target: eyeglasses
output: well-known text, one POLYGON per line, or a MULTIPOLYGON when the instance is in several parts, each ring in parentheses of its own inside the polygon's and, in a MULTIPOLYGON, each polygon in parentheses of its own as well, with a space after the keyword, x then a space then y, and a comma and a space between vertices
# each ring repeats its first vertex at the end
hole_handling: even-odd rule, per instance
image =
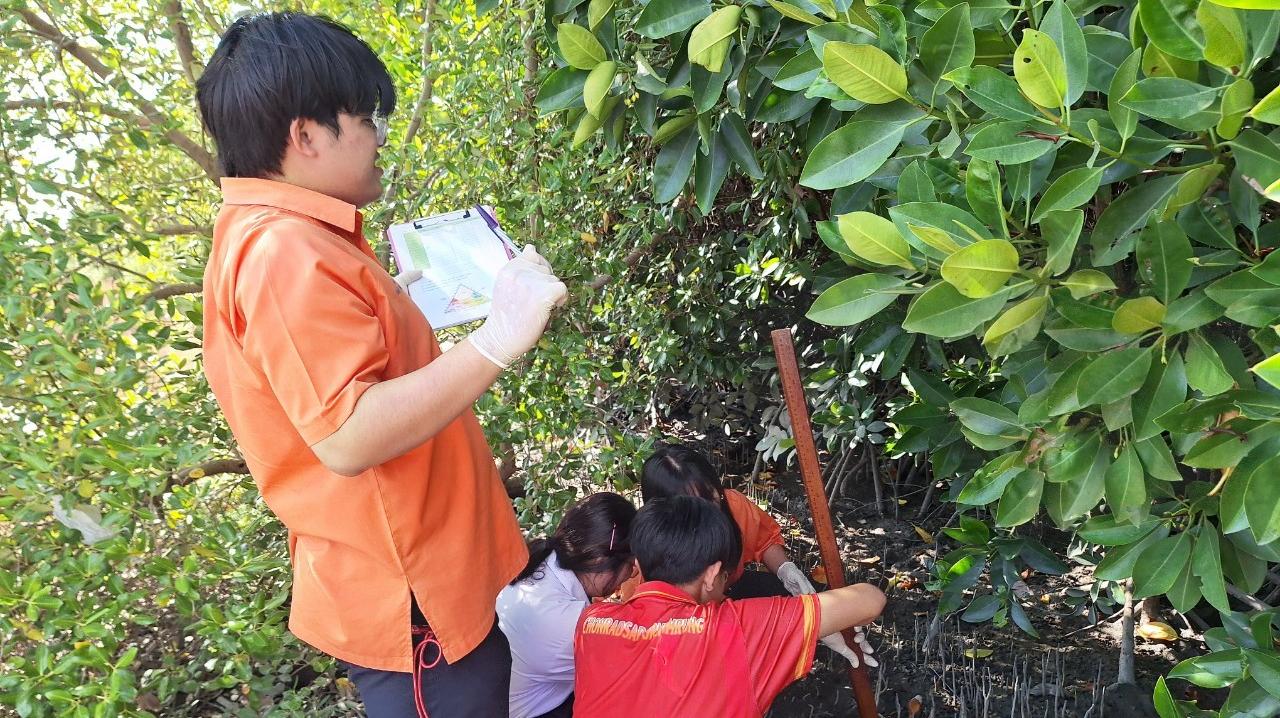
POLYGON ((370 118, 375 129, 377 142, 379 147, 385 146, 388 136, 388 119, 385 115, 375 112, 370 118))

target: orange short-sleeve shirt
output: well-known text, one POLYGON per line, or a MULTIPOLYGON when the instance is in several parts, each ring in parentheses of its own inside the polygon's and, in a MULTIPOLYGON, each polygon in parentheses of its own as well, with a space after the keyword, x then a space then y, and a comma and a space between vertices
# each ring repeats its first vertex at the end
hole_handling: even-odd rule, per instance
POLYGON ((728 718, 759 718, 783 688, 807 674, 813 663, 820 622, 820 605, 816 595, 735 600, 699 604, 677 586, 656 581, 642 584, 634 596, 623 604, 601 603, 588 607, 580 617, 575 636, 575 717, 639 718, 700 715, 728 718))
POLYGON ((204 279, 204 371, 266 504, 288 528, 293 579, 289 629, 302 640, 339 659, 372 669, 411 671, 410 601, 412 592, 438 637, 446 660, 455 661, 479 645, 493 625, 495 597, 528 560, 525 545, 477 418, 468 410, 416 449, 352 478, 329 472, 309 447, 340 428, 370 385, 418 370, 442 353, 426 318, 381 266, 362 235, 362 217, 353 205, 293 185, 261 179, 223 178, 224 204, 215 222, 213 244, 204 279))

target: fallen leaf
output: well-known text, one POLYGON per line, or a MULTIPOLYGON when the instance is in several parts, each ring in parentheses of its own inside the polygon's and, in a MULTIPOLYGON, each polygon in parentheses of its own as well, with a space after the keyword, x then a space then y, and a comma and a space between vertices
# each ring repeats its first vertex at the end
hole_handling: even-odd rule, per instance
POLYGON ((823 584, 828 584, 828 578, 823 564, 818 564, 812 571, 810 574, 814 581, 823 584))
POLYGON ((867 565, 873 565, 879 563, 881 559, 879 556, 871 556, 871 557, 856 559, 860 564, 867 565))
POLYGON ((993 653, 993 649, 977 649, 972 648, 964 650, 964 657, 971 659, 983 659, 991 656, 993 653))
POLYGON ((581 238, 584 244, 593 246, 597 243, 597 239, 592 233, 586 232, 581 232, 581 238))
POLYGON ((1155 621, 1151 621, 1138 626, 1136 630, 1137 635, 1149 640, 1162 641, 1173 641, 1177 639, 1178 635, 1174 629, 1166 623, 1155 621))
POLYGON ((934 542, 934 538, 931 533, 917 525, 913 525, 913 527, 918 536, 925 542, 930 543, 934 542))
POLYGON ((1039 600, 1042 604, 1046 604, 1050 603, 1050 598, 1049 594, 1045 593, 1040 596, 1039 600))
POLYGON ((908 503, 906 499, 898 499, 897 502, 899 506, 904 506, 908 503))
POLYGON ((340 677, 335 681, 335 685, 342 697, 350 699, 355 697, 356 691, 353 683, 347 677, 340 677))
POLYGON ((923 706, 922 695, 916 695, 908 701, 908 717, 913 718, 921 712, 923 706))

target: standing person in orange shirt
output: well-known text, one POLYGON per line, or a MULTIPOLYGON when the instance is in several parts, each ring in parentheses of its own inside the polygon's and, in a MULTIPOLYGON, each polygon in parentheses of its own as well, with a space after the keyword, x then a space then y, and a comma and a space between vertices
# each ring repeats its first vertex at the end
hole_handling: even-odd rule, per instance
POLYGON ((215 140, 223 170, 223 197, 204 280, 204 369, 266 504, 288 528, 293 587, 289 626, 294 635, 346 664, 372 718, 507 716, 510 651, 495 621, 494 599, 527 562, 527 550, 472 405, 506 367, 535 345, 567 290, 532 247, 503 267, 496 280, 490 317, 475 332, 445 352, 403 286, 389 276, 365 240, 359 209, 381 196, 381 169, 376 164, 396 98, 388 71, 366 43, 328 19, 289 12, 244 16, 229 27, 196 86, 203 126, 215 140))
POLYGON ((587 608, 578 624, 574 645, 576 665, 574 715, 584 718, 676 718, 688 716, 714 716, 718 718, 760 718, 783 688, 810 672, 819 636, 874 621, 884 607, 884 593, 865 583, 814 594, 736 600, 724 598, 731 568, 738 565, 741 542, 731 520, 710 501, 693 496, 677 496, 646 503, 631 524, 631 548, 646 580, 625 603, 598 603, 587 608))

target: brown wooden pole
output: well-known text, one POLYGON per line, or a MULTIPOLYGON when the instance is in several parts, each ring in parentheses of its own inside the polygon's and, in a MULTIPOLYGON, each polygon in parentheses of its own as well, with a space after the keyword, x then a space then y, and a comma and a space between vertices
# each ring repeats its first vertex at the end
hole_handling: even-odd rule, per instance
MULTIPOLYGON (((785 328, 773 331, 771 335, 784 397, 791 421, 792 431, 804 486, 813 519, 814 529, 829 588, 847 586, 843 563, 838 547, 826 496, 800 373, 790 330, 785 328)), ((859 646, 854 640, 854 629, 846 629, 843 633, 845 640, 861 660, 857 668, 850 667, 849 674, 860 718, 876 718, 878 714, 872 687, 859 646)))

